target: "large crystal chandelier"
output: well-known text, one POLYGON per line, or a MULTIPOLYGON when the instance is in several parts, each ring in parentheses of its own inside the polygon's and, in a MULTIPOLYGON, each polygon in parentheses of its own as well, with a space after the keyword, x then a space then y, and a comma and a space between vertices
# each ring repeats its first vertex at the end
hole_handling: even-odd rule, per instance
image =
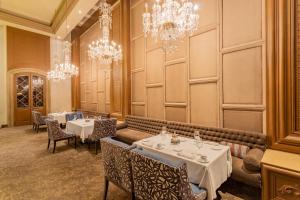
POLYGON ((148 12, 148 6, 146 3, 145 6, 146 11, 143 15, 143 30, 146 37, 151 33, 152 37, 157 41, 158 39, 162 41, 164 49, 167 51, 172 51, 176 46, 173 42, 184 37, 188 34, 190 35, 196 30, 197 30, 199 18, 199 14, 197 13, 198 5, 191 2, 191 0, 183 0, 179 1, 175 0, 164 0, 161 5, 160 0, 156 0, 152 8, 152 13, 148 12))
POLYGON ((100 3, 99 9, 100 15, 99 14, 99 19, 100 29, 102 29, 102 38, 96 41, 93 41, 89 46, 88 54, 91 59, 97 59, 103 64, 111 64, 113 60, 114 61, 117 62, 122 59, 122 50, 120 45, 118 45, 114 42, 109 40, 110 32, 111 27, 112 29, 112 10, 111 5, 104 0, 100 3))

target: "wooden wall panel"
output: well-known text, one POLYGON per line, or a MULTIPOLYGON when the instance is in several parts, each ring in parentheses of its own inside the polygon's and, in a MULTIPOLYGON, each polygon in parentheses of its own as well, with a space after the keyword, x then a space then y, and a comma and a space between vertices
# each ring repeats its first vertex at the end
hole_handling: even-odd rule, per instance
POLYGON ((132 101, 135 102, 144 102, 145 92, 145 75, 144 71, 139 71, 141 72, 134 73, 132 76, 132 101))
POLYGON ((206 27, 212 25, 217 24, 219 20, 218 19, 218 1, 220 0, 193 0, 193 2, 197 3, 199 6, 200 7, 199 12, 200 21, 199 22, 199 30, 204 27, 206 27))
POLYGON ((262 112, 258 111, 250 111, 230 110, 224 110, 224 127, 226 128, 230 128, 244 130, 254 131, 258 132, 262 132, 263 131, 262 127, 263 127, 262 123, 263 119, 263 115, 262 112))
POLYGON ((146 83, 149 84, 153 84, 162 83, 163 81, 163 77, 164 59, 164 55, 162 49, 155 49, 155 50, 147 52, 147 56, 146 75, 146 83))
POLYGON ((165 108, 166 112, 166 120, 173 121, 186 122, 186 108, 184 107, 167 107, 165 108))
POLYGON ((139 38, 133 41, 132 44, 132 66, 133 68, 131 69, 137 69, 144 68, 145 62, 145 55, 144 51, 145 47, 145 41, 144 37, 139 37, 139 38))
POLYGON ((132 7, 131 14, 131 35, 133 38, 139 36, 141 34, 143 34, 142 19, 142 15, 145 9, 144 4, 142 3, 138 3, 133 9, 132 7))
POLYGON ((253 47, 255 48, 246 49, 238 51, 228 53, 223 55, 223 70, 224 104, 262 104, 262 54, 261 47, 253 47))
POLYGON ((145 106, 143 105, 132 105, 132 115, 139 116, 145 116, 145 106))
POLYGON ((186 103, 187 97, 187 90, 186 83, 187 85, 186 70, 186 64, 184 63, 180 63, 178 64, 170 65, 166 66, 166 73, 165 77, 166 85, 166 92, 165 90, 166 98, 166 102, 169 103, 186 103))
POLYGON ((194 84, 190 86, 191 88, 191 111, 192 109, 191 116, 191 123, 196 123, 205 126, 210 126, 214 127, 218 126, 218 106, 217 108, 218 102, 218 92, 216 83, 207 83, 203 84, 194 84))
POLYGON ((42 70, 46 72, 50 70, 50 38, 47 36, 27 31, 7 26, 7 71, 14 69, 21 68, 32 68, 42 70))
POLYGON ((164 119, 164 112, 162 112, 164 109, 164 102, 163 93, 164 95, 163 88, 161 87, 155 87, 151 88, 147 88, 147 116, 149 116, 151 118, 164 119))
POLYGON ((149 34, 148 38, 143 37, 141 16, 144 11, 145 2, 149 3, 150 9, 154 1, 142 0, 131 0, 131 28, 132 60, 131 67, 132 77, 132 114, 143 114, 142 109, 144 109, 144 116, 199 124, 209 126, 229 127, 246 130, 254 130, 265 132, 265 47, 264 28, 265 24, 263 16, 265 15, 263 8, 266 0, 255 0, 251 1, 243 0, 195 0, 200 6, 199 12, 200 16, 200 21, 198 29, 195 33, 175 42, 178 47, 176 51, 170 54, 163 51, 161 41, 156 42, 149 34), (242 123, 238 124, 235 116, 241 116, 242 123), (140 77, 141 72, 145 74, 144 80, 140 77), (246 125, 247 120, 253 120, 246 125), (143 94, 147 97, 142 98, 143 94), (133 23, 141 23, 138 25, 133 23))
POLYGON ((190 38, 190 78, 193 79, 209 77, 213 77, 217 76, 218 54, 217 47, 218 49, 217 42, 218 38, 216 29, 214 29, 207 32, 197 35, 194 36, 190 38))
POLYGON ((223 10, 223 47, 228 47, 236 45, 250 42, 255 41, 262 39, 262 0, 222 0, 223 10))

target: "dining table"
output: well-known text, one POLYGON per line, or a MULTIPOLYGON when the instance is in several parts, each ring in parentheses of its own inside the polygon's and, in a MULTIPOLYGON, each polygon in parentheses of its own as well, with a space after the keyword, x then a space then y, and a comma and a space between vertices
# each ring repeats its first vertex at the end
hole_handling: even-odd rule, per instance
POLYGON ((66 124, 66 114, 69 114, 73 112, 69 112, 63 111, 65 112, 57 112, 49 113, 48 116, 49 117, 54 120, 56 120, 60 123, 58 124, 66 124))
POLYGON ((80 137, 82 142, 84 143, 85 139, 87 139, 89 135, 90 135, 93 133, 94 125, 94 119, 79 119, 75 120, 69 121, 66 123, 66 132, 69 133, 74 134, 80 137))
POLYGON ((137 147, 149 152, 159 154, 159 156, 165 159, 170 160, 183 160, 187 165, 187 169, 188 177, 190 182, 198 185, 203 188, 207 189, 207 200, 214 200, 217 196, 217 190, 228 178, 231 174, 232 170, 232 161, 230 149, 229 147, 221 144, 209 141, 201 141, 190 138, 182 137, 178 136, 180 142, 176 144, 171 143, 172 135, 164 133, 152 137, 137 141, 134 143, 137 147))

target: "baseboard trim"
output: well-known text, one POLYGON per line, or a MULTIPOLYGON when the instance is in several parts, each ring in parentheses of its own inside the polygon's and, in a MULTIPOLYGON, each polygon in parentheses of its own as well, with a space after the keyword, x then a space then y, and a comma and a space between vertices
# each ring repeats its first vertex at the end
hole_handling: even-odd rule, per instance
POLYGON ((7 124, 3 124, 2 126, 1 124, 1 128, 7 128, 9 126, 7 124))

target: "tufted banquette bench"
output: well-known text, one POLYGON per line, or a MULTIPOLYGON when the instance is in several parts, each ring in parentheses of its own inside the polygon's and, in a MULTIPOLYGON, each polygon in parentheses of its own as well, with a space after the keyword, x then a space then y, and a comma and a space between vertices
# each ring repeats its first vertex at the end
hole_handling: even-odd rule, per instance
POLYGON ((247 148, 247 153, 242 157, 232 155, 232 171, 231 178, 233 179, 255 187, 261 187, 261 179, 260 162, 263 156, 263 154, 266 148, 266 137, 263 133, 251 132, 222 128, 214 128, 179 122, 176 122, 133 116, 128 115, 125 119, 124 123, 117 125, 117 137, 121 140, 129 144, 131 144, 136 141, 159 134, 163 126, 167 127, 167 131, 171 133, 175 131, 179 135, 192 138, 195 130, 199 131, 202 139, 217 142, 224 144, 234 144, 234 146, 242 146, 243 148, 247 148))

